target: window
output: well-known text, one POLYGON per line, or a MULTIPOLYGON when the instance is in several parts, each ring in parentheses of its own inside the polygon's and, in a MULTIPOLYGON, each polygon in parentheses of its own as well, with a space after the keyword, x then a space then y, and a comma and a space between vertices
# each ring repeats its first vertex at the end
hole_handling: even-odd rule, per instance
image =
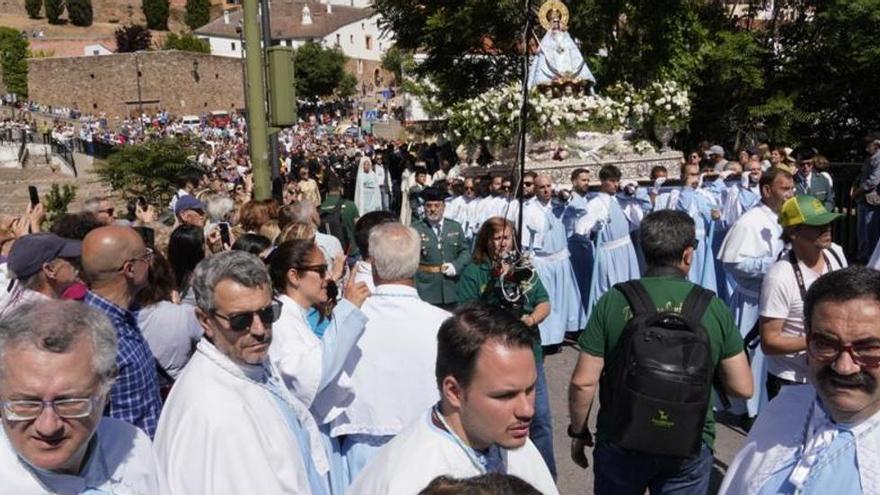
POLYGON ((338 32, 335 36, 336 42, 335 42, 337 46, 340 46, 341 44, 341 36, 338 32))
POLYGON ((373 48, 373 41, 371 36, 367 35, 366 37, 365 35, 365 46, 367 50, 372 50, 373 48))
POLYGON ((352 33, 350 36, 350 45, 354 45, 354 36, 352 33))
POLYGON ((359 74, 363 74, 363 60, 359 60, 361 59, 357 60, 357 73, 359 74))
POLYGON ((231 47, 231 51, 235 51, 236 49, 236 43, 234 42, 232 42, 230 43, 231 47))

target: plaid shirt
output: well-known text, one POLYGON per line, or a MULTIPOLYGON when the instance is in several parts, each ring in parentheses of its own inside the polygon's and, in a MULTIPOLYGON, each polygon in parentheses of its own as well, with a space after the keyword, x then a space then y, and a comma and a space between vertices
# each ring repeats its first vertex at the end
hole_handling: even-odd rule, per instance
POLYGON ((100 310, 108 316, 116 329, 118 342, 118 353, 116 362, 118 369, 117 378, 110 392, 109 402, 104 412, 105 415, 124 421, 141 428, 152 438, 155 434, 162 405, 160 397, 158 376, 155 359, 137 324, 136 316, 130 311, 123 309, 89 290, 83 302, 100 310))

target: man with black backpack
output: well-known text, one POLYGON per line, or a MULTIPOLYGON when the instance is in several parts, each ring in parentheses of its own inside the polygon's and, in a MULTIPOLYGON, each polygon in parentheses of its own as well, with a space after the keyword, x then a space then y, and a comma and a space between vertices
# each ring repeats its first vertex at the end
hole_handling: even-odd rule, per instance
POLYGON ((584 469, 589 465, 584 449, 594 444, 587 422, 596 389, 600 384, 600 405, 597 422, 596 443, 594 454, 595 494, 643 494, 648 488, 652 495, 667 493, 703 495, 708 491, 712 465, 715 424, 712 406, 712 384, 719 384, 727 395, 746 398, 753 394, 753 383, 741 336, 728 309, 716 295, 686 280, 697 244, 693 219, 684 212, 665 210, 652 213, 641 222, 640 238, 648 270, 644 279, 618 284, 598 300, 579 342, 581 352, 571 380, 569 395, 571 451, 573 460, 584 469))
POLYGON ((331 175, 327 180, 327 195, 319 208, 320 220, 320 231, 326 234, 332 235, 339 240, 345 253, 349 255, 357 254, 357 248, 354 242, 354 225, 360 215, 355 203, 342 197, 342 182, 337 178, 331 175))

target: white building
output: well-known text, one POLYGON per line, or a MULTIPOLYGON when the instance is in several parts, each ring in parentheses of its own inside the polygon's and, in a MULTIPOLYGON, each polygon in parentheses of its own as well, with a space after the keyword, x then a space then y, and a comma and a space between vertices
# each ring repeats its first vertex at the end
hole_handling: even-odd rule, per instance
MULTIPOLYGON (((318 42, 327 47, 338 46, 350 60, 379 62, 392 43, 390 35, 383 35, 378 26, 379 15, 372 9, 338 5, 332 3, 306 2, 290 0, 274 0, 271 4, 270 27, 272 44, 297 48, 308 41, 318 42)), ((195 31, 197 37, 207 40, 214 55, 242 58, 243 33, 241 29, 242 11, 225 11, 223 15, 195 31)), ((340 2, 359 4, 369 3, 369 0, 334 0, 340 2)))

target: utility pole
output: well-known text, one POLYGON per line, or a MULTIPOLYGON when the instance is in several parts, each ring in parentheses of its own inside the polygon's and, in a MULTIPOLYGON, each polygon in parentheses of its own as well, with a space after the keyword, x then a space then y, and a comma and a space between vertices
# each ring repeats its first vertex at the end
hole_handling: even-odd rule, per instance
MULTIPOLYGON (((249 152, 253 170, 254 198, 258 200, 270 199, 271 195, 271 167, 269 162, 268 143, 268 129, 266 105, 264 94, 265 85, 263 55, 264 51, 261 47, 260 19, 258 12, 258 6, 259 0, 243 0, 242 5, 244 24, 244 36, 247 47, 245 60, 247 80, 246 99, 249 152)), ((267 17, 269 12, 262 12, 267 17)))

